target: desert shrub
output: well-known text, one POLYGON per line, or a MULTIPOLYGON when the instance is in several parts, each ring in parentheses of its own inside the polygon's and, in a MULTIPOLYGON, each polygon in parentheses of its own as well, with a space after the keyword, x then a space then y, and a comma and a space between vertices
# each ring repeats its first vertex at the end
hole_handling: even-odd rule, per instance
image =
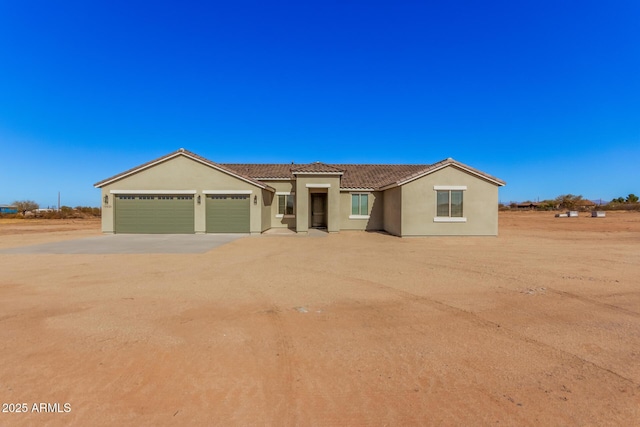
POLYGON ((0 213, 0 218, 13 219, 22 219, 25 217, 20 213, 2 213, 1 215, 0 213))
POLYGON ((553 200, 544 200, 538 203, 538 205, 537 210, 547 211, 551 211, 556 209, 556 202, 553 200))
POLYGON ((603 210, 616 211, 620 210, 633 211, 640 211, 640 203, 624 203, 612 202, 608 204, 598 207, 597 210, 603 210))
POLYGON ((53 210, 44 212, 40 212, 35 215, 39 218, 48 219, 77 219, 95 217, 101 217, 101 209, 97 207, 83 207, 79 206, 74 208, 67 206, 61 206, 59 210, 53 210))
POLYGON ((77 206, 76 208, 75 206, 75 210, 84 214, 88 216, 100 217, 101 215, 101 208, 97 207, 80 206, 77 206))

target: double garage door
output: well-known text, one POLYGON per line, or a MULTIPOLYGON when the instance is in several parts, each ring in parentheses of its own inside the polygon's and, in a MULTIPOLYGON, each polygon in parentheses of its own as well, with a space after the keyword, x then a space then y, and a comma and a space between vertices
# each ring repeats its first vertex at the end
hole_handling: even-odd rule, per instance
MULTIPOLYGON (((184 234, 195 233, 195 207, 193 195, 117 195, 115 207, 115 233, 165 234, 184 234)), ((206 197, 206 233, 246 233, 250 232, 249 221, 249 195, 211 195, 206 197)))

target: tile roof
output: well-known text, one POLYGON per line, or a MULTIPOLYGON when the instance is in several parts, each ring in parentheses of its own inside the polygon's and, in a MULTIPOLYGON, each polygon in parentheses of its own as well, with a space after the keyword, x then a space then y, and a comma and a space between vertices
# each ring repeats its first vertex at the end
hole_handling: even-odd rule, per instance
POLYGON ((316 162, 308 164, 292 165, 291 168, 292 173, 330 173, 341 174, 345 171, 332 165, 330 165, 320 162, 316 162))
POLYGON ((179 155, 184 155, 243 179, 263 188, 276 191, 261 181, 273 179, 294 179, 296 173, 331 173, 342 174, 341 181, 341 188, 352 189, 366 189, 383 190, 404 184, 447 166, 452 166, 476 175, 498 185, 506 185, 503 181, 469 166, 449 158, 433 164, 394 165, 390 164, 327 164, 319 162, 304 164, 224 164, 216 163, 189 151, 181 149, 96 183, 94 187, 100 187, 108 183, 179 155))
POLYGON ((226 163, 221 165, 249 176, 255 179, 292 179, 293 177, 291 171, 292 164, 228 164, 226 163))
POLYGON ((256 179, 294 179, 294 172, 342 172, 341 188, 362 188, 375 189, 396 179, 400 179, 407 175, 423 169, 429 165, 409 165, 337 164, 329 165, 321 163, 315 170, 307 164, 302 165, 282 164, 224 164, 222 165, 256 179))
POLYGON ((377 189, 388 183, 399 180, 428 166, 429 165, 404 165, 382 164, 341 164, 336 166, 345 170, 341 183, 341 188, 366 188, 377 189))
MULTIPOLYGON (((330 171, 328 167, 344 172, 341 181, 341 188, 384 189, 403 184, 435 171, 443 167, 450 165, 475 174, 499 185, 505 185, 504 181, 487 174, 450 158, 433 164, 394 165, 390 164, 319 164, 325 166, 319 167, 317 171, 330 171)), ((308 165, 301 165, 300 170, 291 164, 223 164, 229 168, 240 172, 255 179, 294 179, 295 169, 307 172, 308 165)))

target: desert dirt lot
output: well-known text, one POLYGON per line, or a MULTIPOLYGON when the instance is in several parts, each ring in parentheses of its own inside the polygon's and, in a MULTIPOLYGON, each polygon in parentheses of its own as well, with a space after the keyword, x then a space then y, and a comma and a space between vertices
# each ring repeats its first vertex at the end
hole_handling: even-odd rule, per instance
MULTIPOLYGON (((66 255, 0 255, 0 401, 5 404, 27 403, 28 413, 0 413, 0 425, 185 425, 635 425, 640 418, 640 213, 608 212, 606 218, 554 218, 552 213, 517 212, 500 214, 500 237, 401 239, 378 233, 346 232, 322 238, 287 236, 246 237, 202 254, 66 255), (34 403, 69 403, 70 413, 41 413, 32 411, 34 403)), ((4 248, 100 234, 98 221, 51 221, 0 222, 0 247, 4 248)))

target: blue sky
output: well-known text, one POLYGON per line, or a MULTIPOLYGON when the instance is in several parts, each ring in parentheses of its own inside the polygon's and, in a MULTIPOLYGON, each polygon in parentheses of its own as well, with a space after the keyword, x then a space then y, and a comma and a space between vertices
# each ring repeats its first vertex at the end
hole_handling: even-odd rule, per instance
POLYGON ((60 190, 63 204, 99 206, 100 196, 93 183, 182 147, 218 162, 432 163, 449 156, 508 181, 500 191, 501 201, 553 198, 566 192, 604 200, 640 191, 640 1, 560 1, 428 2, 365 1, 279 2, 246 1, 220 2, 20 1, 0 0, 0 149, 1 156, 0 204, 30 198, 44 206, 55 205, 60 190))

